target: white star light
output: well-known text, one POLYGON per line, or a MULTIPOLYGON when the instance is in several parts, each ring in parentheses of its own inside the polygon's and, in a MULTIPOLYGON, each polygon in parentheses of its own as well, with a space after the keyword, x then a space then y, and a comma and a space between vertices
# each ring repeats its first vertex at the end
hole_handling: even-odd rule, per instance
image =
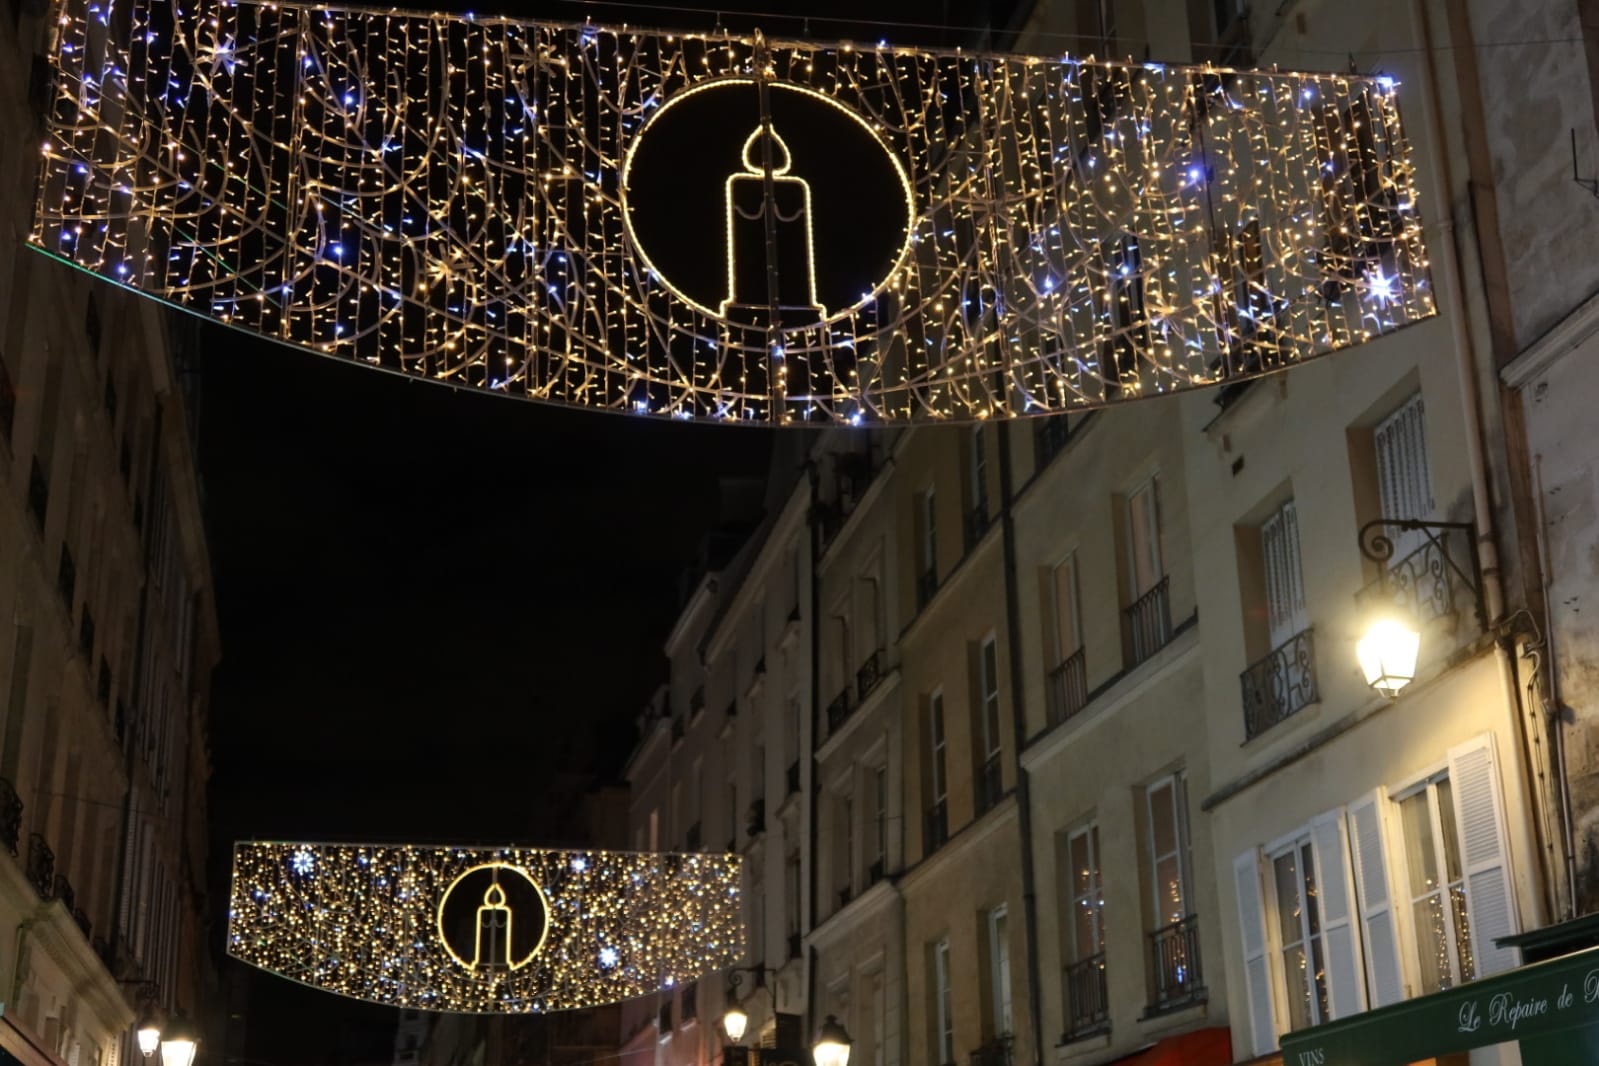
POLYGON ((302 848, 294 853, 290 861, 292 870, 298 875, 307 875, 313 872, 315 865, 315 859, 311 852, 307 849, 302 848))

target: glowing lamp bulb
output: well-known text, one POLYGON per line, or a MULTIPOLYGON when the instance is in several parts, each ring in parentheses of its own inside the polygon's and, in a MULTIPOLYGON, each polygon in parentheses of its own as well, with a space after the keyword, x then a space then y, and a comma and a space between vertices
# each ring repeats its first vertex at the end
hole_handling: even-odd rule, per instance
POLYGON ((724 1030, 729 1041, 735 1045, 743 1039, 748 1022, 748 1015, 736 1004, 727 1009, 722 1020, 724 1030))
POLYGON ((1419 650, 1420 636, 1413 628, 1395 619, 1388 618, 1376 621, 1357 644, 1357 657, 1368 685, 1384 696, 1393 699, 1414 678, 1419 650))
POLYGON ((812 1049, 815 1066, 848 1066, 848 1063, 852 1041, 848 1033, 833 1015, 829 1015, 820 1030, 817 1040, 812 1049))
POLYGON ((160 1043, 161 1031, 153 1022, 147 1022, 138 1029, 136 1034, 139 1050, 145 1058, 149 1058, 157 1049, 160 1043))

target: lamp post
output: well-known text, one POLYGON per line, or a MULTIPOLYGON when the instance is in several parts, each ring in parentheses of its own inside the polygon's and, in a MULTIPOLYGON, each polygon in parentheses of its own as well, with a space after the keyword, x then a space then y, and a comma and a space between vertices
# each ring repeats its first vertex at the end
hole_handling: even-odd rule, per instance
POLYGON ((160 1046, 163 1066, 192 1066, 196 1053, 198 1040, 191 1024, 182 1012, 177 1012, 160 1036, 160 1046))
POLYGON ((820 1029, 812 1050, 815 1066, 848 1066, 852 1039, 842 1024, 832 1015, 828 1015, 820 1029))
MULTIPOLYGON (((1476 620, 1484 632, 1488 627, 1481 592, 1481 568, 1474 524, 1379 518, 1363 525, 1358 535, 1362 556, 1378 564, 1382 571, 1379 581, 1385 590, 1407 591, 1413 603, 1425 599, 1416 592, 1417 573, 1397 574, 1391 563, 1395 548, 1389 530, 1404 532, 1420 531, 1428 538, 1423 550, 1430 553, 1422 563, 1428 577, 1447 588, 1456 579, 1472 593, 1476 620), (1465 535, 1471 568, 1469 573, 1451 556, 1444 538, 1453 531, 1465 535)), ((1414 678, 1420 649, 1420 634, 1410 622, 1395 616, 1390 602, 1370 624, 1356 646, 1357 658, 1368 686, 1391 700, 1414 678)))
POLYGON ((758 985, 765 985, 765 978, 769 974, 776 978, 776 971, 757 963, 751 966, 730 968, 728 972, 728 982, 725 998, 728 1005, 722 1017, 722 1027, 730 1045, 737 1046, 741 1044, 749 1021, 748 1014, 738 1002, 738 990, 745 974, 755 974, 758 985))
POLYGON ((136 1030, 137 1045, 144 1058, 148 1059, 159 1047, 162 1035, 155 1007, 153 1001, 146 1001, 141 1011, 136 1030))

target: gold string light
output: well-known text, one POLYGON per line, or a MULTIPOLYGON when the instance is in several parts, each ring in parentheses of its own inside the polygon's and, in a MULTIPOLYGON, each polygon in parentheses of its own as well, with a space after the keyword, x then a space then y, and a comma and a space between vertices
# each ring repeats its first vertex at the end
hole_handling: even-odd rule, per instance
MULTIPOLYGON (((215 0, 64 0, 52 50, 55 84, 31 244, 116 282, 243 329, 371 366, 537 400, 665 417, 770 423, 899 423, 1051 414, 1251 377, 1384 334, 1434 313, 1411 161, 1391 79, 1198 68, 747 37, 215 0), (717 83, 756 85, 819 97, 845 111, 879 142, 903 180, 909 221, 900 257, 855 306, 812 322, 732 317, 713 301, 694 300, 652 266, 630 228, 628 158, 660 108, 717 83)), ((793 160, 785 182, 849 160, 793 160)), ((720 220, 704 234, 706 256, 724 244, 720 220)))
POLYGON ((730 855, 366 845, 249 842, 235 845, 227 952, 246 963, 320 989, 368 1001, 409 1008, 470 1013, 534 1013, 610 1003, 671 987, 734 964, 743 953, 740 858, 730 855), (455 912, 445 907, 459 890, 469 895, 455 912), (464 938, 451 945, 450 927, 465 922, 464 938), (512 942, 513 930, 521 930, 526 941, 512 942))

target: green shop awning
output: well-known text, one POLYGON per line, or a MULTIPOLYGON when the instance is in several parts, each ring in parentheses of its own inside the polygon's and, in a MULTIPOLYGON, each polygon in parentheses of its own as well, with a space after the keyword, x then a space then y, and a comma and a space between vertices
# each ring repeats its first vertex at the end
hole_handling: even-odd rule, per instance
POLYGON ((1280 1041, 1285 1066, 1403 1066, 1445 1054, 1513 1041, 1522 1043, 1523 1061, 1541 1066, 1564 1066, 1599 1062, 1599 948, 1593 948, 1489 977, 1452 989, 1284 1035, 1280 1041))

